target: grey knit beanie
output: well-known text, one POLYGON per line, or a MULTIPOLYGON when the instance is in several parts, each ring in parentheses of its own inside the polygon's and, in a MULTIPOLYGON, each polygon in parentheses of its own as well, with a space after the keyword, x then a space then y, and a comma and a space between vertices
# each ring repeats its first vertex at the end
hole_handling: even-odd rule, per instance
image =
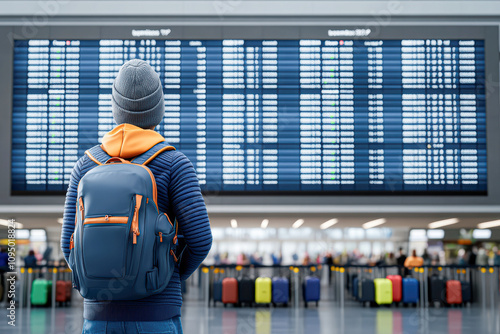
POLYGON ((117 124, 128 123, 145 129, 150 128, 159 124, 163 118, 165 110, 163 88, 159 76, 147 62, 139 59, 134 59, 127 62, 123 65, 114 81, 112 89, 112 110, 114 119, 117 124))

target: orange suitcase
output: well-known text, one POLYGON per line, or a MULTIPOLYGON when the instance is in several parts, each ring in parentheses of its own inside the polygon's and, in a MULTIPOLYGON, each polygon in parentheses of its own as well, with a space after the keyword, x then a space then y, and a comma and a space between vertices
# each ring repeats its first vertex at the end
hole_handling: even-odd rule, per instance
POLYGON ((238 302, 238 283, 236 279, 227 277, 223 279, 222 284, 222 301, 224 305, 229 304, 237 304, 238 302))

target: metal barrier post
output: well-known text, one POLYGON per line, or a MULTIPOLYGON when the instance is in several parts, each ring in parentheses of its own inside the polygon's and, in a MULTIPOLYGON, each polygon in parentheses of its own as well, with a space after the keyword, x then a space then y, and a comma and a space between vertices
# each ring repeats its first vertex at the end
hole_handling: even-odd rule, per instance
POLYGON ((340 288, 341 286, 340 295, 340 304, 341 308, 344 308, 344 291, 345 293, 344 284, 344 277, 345 269, 346 268, 342 267, 340 269, 340 288))
POLYGON ((429 295, 428 276, 428 269, 427 267, 422 269, 423 273, 423 290, 424 288, 422 304, 425 306, 423 307, 429 307, 429 302, 427 296, 429 295))
POLYGON ((27 289, 27 304, 29 310, 31 307, 31 291, 33 279, 33 270, 32 268, 28 268, 28 272, 27 289))
POLYGON ((494 290, 490 292, 490 296, 491 308, 494 308, 495 306, 495 298, 498 288, 495 288, 494 283, 494 275, 495 271, 493 267, 490 267, 488 271, 489 271, 489 283, 490 289, 494 290))
POLYGON ((19 303, 19 307, 21 310, 24 306, 25 302, 25 280, 26 282, 25 268, 20 268, 20 273, 18 277, 18 281, 19 291, 17 291, 18 299, 19 303))
POLYGON ((299 268, 295 267, 293 271, 294 283, 294 307, 299 307, 299 291, 300 287, 299 280, 299 268))
POLYGON ((57 276, 57 272, 58 272, 57 268, 53 268, 52 271, 52 282, 51 301, 51 307, 53 310, 56 306, 56 292, 57 276))
POLYGON ((482 307, 485 308, 486 306, 486 279, 485 275, 486 271, 485 267, 480 269, 481 275, 481 285, 482 307))
POLYGON ((202 278, 203 276, 202 283, 203 299, 204 303, 210 307, 210 299, 209 292, 210 294, 209 273, 209 268, 205 267, 201 269, 202 274, 201 272, 202 278))

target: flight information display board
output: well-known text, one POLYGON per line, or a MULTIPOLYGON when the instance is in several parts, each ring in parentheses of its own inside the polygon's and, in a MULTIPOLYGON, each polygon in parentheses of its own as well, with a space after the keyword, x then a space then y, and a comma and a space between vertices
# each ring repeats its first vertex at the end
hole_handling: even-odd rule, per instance
POLYGON ((128 59, 143 58, 160 74, 165 94, 165 119, 156 129, 171 144, 188 156, 196 169, 202 190, 206 192, 278 193, 373 194, 487 194, 485 78, 484 39, 359 39, 245 40, 241 39, 211 40, 110 39, 92 40, 15 40, 14 50, 11 190, 13 194, 64 193, 74 164, 88 148, 99 143, 103 135, 114 127, 111 109, 111 85, 120 67, 128 59))

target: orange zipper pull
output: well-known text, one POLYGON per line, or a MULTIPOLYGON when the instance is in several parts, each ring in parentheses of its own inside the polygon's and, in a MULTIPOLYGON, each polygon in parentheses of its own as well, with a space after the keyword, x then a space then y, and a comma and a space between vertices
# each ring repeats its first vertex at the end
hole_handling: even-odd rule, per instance
POLYGON ((81 218, 82 224, 84 220, 84 209, 83 200, 81 196, 79 199, 79 207, 81 218))
POLYGON ((133 244, 137 244, 137 236, 141 234, 140 233, 138 223, 139 210, 141 205, 142 195, 140 195, 136 194, 136 199, 134 213, 132 222, 132 226, 131 226, 133 234, 133 244))
POLYGON ((160 242, 164 242, 162 240, 162 232, 159 232, 160 242))
POLYGON ((70 243, 70 249, 71 251, 74 247, 74 232, 71 236, 70 243))

